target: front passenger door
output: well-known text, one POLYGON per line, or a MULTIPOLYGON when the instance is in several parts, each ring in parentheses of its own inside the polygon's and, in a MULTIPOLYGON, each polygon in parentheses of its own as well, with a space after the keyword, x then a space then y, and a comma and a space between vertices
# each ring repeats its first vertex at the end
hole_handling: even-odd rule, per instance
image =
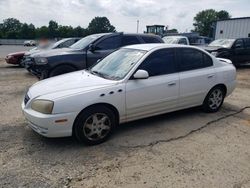
POLYGON ((147 57, 140 65, 137 70, 146 70, 149 74, 149 78, 145 79, 135 79, 131 78, 126 84, 126 107, 127 119, 128 121, 145 117, 153 115, 161 114, 165 112, 171 111, 176 108, 179 92, 179 75, 176 71, 175 54, 173 49, 162 49, 154 52, 147 57))
POLYGON ((232 48, 233 48, 233 62, 236 64, 241 63, 245 61, 247 55, 246 54, 246 50, 244 46, 244 42, 243 39, 237 39, 234 44, 232 48))

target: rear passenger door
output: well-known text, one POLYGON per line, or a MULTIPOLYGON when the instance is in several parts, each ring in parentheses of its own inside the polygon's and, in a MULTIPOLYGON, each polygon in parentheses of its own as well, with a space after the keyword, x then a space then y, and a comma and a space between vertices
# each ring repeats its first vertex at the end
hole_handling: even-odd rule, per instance
POLYGON ((197 49, 189 48, 176 48, 177 52, 178 62, 178 67, 180 78, 180 93, 179 99, 178 106, 182 108, 200 105, 202 104, 205 97, 210 89, 213 87, 216 80, 216 76, 215 71, 213 67, 213 63, 212 58, 205 53, 197 49))
POLYGON ((87 55, 87 67, 89 67, 96 63, 98 59, 101 59, 105 57, 117 49, 121 46, 121 35, 111 35, 113 36, 104 37, 106 38, 102 39, 93 45, 95 46, 95 47, 94 51, 92 51, 88 50, 87 55))

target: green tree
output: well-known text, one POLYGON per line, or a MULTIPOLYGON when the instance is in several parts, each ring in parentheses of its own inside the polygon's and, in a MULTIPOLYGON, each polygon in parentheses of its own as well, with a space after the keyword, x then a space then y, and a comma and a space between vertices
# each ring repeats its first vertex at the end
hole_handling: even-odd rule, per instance
POLYGON ((49 30, 47 26, 43 26, 41 27, 36 29, 36 37, 39 38, 49 38, 49 30))
POLYGON ((60 39, 61 38, 72 37, 74 33, 74 29, 70 26, 59 26, 58 31, 60 39))
POLYGON ((49 34, 50 38, 53 38, 58 37, 58 23, 52 20, 50 21, 49 22, 49 27, 48 25, 49 34))
POLYGON ((114 32, 116 31, 114 26, 112 25, 111 24, 107 17, 95 17, 89 24, 87 29, 89 34, 100 33, 110 32, 114 32))
POLYGON ((15 39, 18 38, 19 32, 22 26, 22 23, 18 20, 14 18, 10 18, 3 20, 3 24, 1 26, 1 32, 3 33, 3 37, 7 38, 11 38, 15 39))
POLYGON ((194 31, 199 33, 201 35, 205 36, 212 37, 213 32, 212 25, 215 21, 222 19, 227 19, 231 17, 229 13, 228 12, 223 10, 218 12, 213 9, 206 9, 208 10, 204 10, 196 14, 196 15, 194 18, 194 24, 193 24, 195 28, 194 31))
POLYGON ((35 37, 35 26, 33 24, 29 24, 29 25, 26 23, 24 23, 21 28, 19 33, 19 37, 23 39, 34 39, 35 37))

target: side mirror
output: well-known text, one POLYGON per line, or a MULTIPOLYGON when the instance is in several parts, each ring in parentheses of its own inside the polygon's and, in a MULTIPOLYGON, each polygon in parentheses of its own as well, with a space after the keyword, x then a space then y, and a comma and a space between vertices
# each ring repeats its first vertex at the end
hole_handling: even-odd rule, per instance
POLYGON ((148 72, 144 70, 138 69, 140 70, 137 70, 135 74, 133 76, 134 79, 147 79, 149 76, 148 72))
POLYGON ((94 52, 95 50, 95 45, 94 44, 90 44, 88 48, 90 50, 88 51, 94 52))

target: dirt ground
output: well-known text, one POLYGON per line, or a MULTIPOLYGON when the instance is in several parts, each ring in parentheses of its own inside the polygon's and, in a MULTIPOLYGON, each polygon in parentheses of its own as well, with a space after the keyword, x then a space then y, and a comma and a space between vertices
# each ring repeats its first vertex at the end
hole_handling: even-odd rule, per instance
POLYGON ((6 65, 2 58, 0 62, 0 165, 0 187, 75 187, 94 188, 105 187, 109 188, 116 187, 144 187, 157 188, 176 187, 206 187, 245 188, 250 187, 250 67, 238 68, 238 86, 232 95, 226 99, 222 108, 218 113, 208 114, 201 112, 198 108, 190 109, 133 122, 119 126, 113 137, 106 143, 96 146, 89 147, 79 144, 72 138, 49 139, 41 137, 28 128, 21 111, 21 102, 26 89, 38 80, 27 73, 24 69, 6 65))

